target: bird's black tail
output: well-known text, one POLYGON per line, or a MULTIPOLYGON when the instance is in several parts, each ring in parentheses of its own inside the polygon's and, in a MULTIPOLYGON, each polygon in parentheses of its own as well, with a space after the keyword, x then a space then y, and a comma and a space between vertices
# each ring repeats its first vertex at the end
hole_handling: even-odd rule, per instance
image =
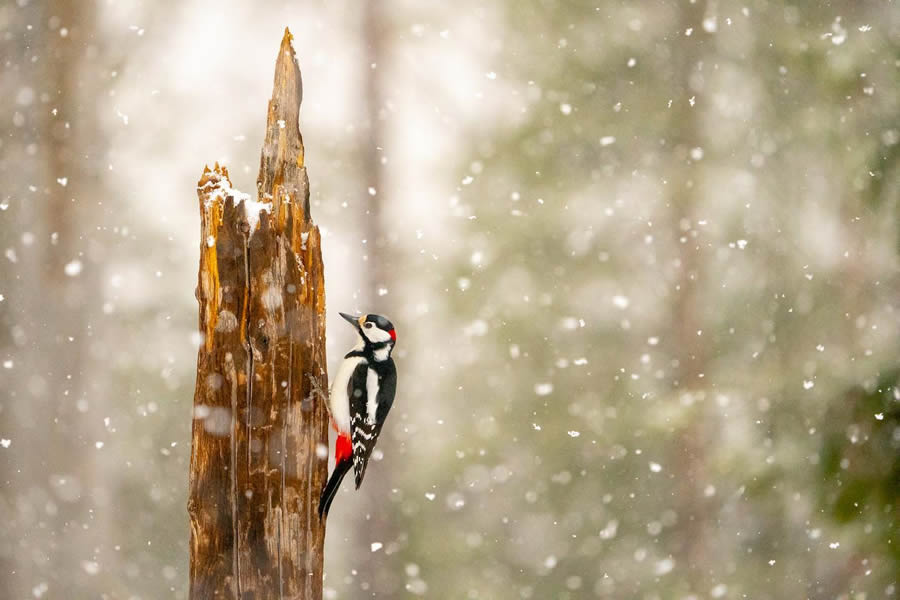
POLYGON ((319 507, 318 511, 320 519, 325 517, 328 513, 329 509, 336 494, 345 475, 350 469, 353 461, 348 458, 336 464, 335 468, 324 489, 320 498, 319 507))

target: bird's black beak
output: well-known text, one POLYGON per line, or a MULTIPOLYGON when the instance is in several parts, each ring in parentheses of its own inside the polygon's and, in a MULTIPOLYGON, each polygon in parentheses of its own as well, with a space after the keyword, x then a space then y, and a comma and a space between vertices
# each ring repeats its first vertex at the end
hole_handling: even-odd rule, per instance
POLYGON ((340 316, 356 328, 359 329, 359 321, 360 317, 354 316, 346 313, 340 312, 340 316))

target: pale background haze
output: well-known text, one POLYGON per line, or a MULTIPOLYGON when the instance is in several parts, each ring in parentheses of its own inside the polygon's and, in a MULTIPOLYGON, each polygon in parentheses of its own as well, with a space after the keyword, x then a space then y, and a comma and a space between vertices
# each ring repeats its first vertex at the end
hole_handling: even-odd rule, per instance
POLYGON ((325 597, 756 599, 896 598, 900 565, 900 456, 898 196, 900 10, 889 0, 580 2, 181 2, 9 0, 0 6, 0 365, 0 598, 187 598, 189 529, 186 507, 196 349, 199 218, 196 183, 205 164, 225 163, 237 190, 254 190, 275 57, 284 27, 290 27, 305 84, 301 120, 314 219, 324 231, 330 372, 353 340, 337 312, 382 312, 398 327, 399 393, 361 491, 346 483, 328 517, 325 597))

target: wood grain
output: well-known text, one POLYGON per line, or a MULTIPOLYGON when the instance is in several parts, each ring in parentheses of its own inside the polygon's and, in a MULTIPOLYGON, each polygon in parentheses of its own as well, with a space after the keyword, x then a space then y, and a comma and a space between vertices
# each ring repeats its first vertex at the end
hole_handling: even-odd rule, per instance
POLYGON ((320 234, 309 215, 309 186, 298 122, 302 91, 300 72, 287 29, 278 55, 257 184, 257 201, 271 204, 254 219, 256 203, 233 189, 225 166, 206 167, 198 184, 201 219, 200 267, 197 294, 200 309, 199 328, 204 337, 198 356, 188 508, 191 528, 190 597, 195 600, 214 598, 257 599, 280 598, 311 600, 322 598, 324 524, 317 519, 316 504, 327 475, 327 411, 323 400, 313 393, 311 379, 315 377, 323 390, 327 388, 325 344, 325 297, 320 234))

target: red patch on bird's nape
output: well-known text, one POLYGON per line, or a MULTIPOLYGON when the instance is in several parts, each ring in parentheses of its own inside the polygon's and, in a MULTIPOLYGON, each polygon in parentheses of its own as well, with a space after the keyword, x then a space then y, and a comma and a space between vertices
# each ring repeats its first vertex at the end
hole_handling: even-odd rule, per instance
POLYGON ((335 455, 336 463, 340 463, 344 460, 349 460, 352 456, 352 442, 349 434, 340 434, 336 443, 335 455))
POLYGON ((392 341, 396 342, 397 337, 394 329, 392 329, 388 332, 392 340, 392 341))

